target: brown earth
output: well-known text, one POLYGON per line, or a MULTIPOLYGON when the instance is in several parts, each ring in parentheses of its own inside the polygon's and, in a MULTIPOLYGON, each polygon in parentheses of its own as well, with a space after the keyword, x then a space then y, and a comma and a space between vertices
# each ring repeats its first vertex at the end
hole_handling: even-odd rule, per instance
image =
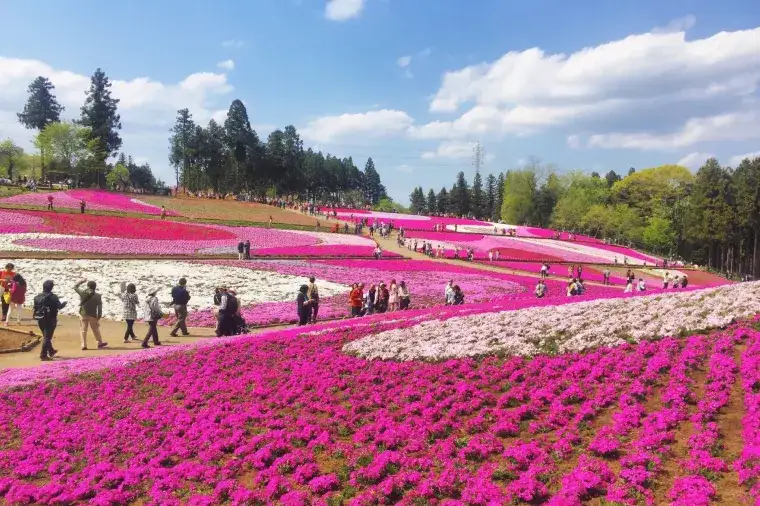
MULTIPOLYGON (((231 200, 222 200, 182 197, 145 196, 140 199, 156 206, 165 206, 167 210, 174 211, 188 218, 197 219, 238 220, 260 223, 268 223, 270 214, 275 223, 313 226, 318 222, 316 218, 301 213, 281 209, 263 204, 242 202, 231 200)), ((325 220, 320 220, 323 225, 325 220)))

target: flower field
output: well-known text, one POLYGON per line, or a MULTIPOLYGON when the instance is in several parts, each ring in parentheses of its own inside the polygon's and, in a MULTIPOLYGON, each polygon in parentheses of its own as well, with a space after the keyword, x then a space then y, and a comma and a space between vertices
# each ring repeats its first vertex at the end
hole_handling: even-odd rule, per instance
POLYGON ((619 265, 623 265, 625 258, 629 265, 652 265, 663 260, 624 247, 594 243, 522 237, 515 237, 447 232, 421 231, 411 231, 405 236, 413 241, 417 238, 418 244, 424 241, 430 242, 434 248, 438 245, 444 246, 447 257, 453 257, 456 245, 461 249, 473 248, 476 258, 487 258, 489 251, 500 251, 500 259, 519 261, 546 262, 568 262, 614 264, 616 258, 619 265))
MULTIPOLYGON (((54 208, 79 209, 81 200, 85 201, 88 210, 146 214, 157 215, 161 214, 161 208, 125 194, 98 190, 90 190, 81 189, 53 192, 34 192, 24 193, 0 199, 0 204, 29 206, 47 208, 48 204, 48 197, 52 195, 54 208)), ((167 209, 167 215, 176 215, 178 214, 167 209)))
POLYGON ((7 504, 194 504, 373 505, 377 504, 490 505, 517 503, 569 505, 601 500, 614 504, 709 504, 713 501, 751 503, 760 496, 757 444, 760 335, 749 321, 713 333, 601 347, 581 353, 519 357, 465 358, 440 362, 363 360, 340 351, 351 342, 473 310, 464 306, 425 316, 415 311, 404 321, 385 314, 367 321, 343 321, 312 329, 292 329, 193 347, 173 353, 163 349, 116 358, 79 361, 81 365, 58 363, 32 372, 11 370, 0 373, 0 492, 7 504), (58 380, 24 388, 45 378, 58 380))
POLYGON ((371 256, 375 247, 374 241, 360 236, 296 230, 284 230, 254 227, 238 227, 137 218, 72 214, 64 214, 17 210, 13 211, 0 211, 0 251, 61 251, 86 253, 155 255, 236 254, 238 241, 251 241, 252 255, 269 256, 371 256))

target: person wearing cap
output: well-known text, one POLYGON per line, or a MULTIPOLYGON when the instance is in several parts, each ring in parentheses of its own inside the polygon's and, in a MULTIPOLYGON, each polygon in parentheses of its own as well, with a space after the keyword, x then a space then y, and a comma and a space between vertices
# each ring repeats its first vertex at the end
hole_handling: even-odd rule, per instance
POLYGON ((106 347, 108 343, 103 341, 100 333, 99 322, 102 316, 102 302, 101 295, 96 292, 96 282, 82 279, 74 287, 74 289, 80 297, 80 306, 79 310, 80 320, 80 330, 81 348, 83 351, 88 349, 86 340, 88 328, 91 328, 97 342, 98 349, 106 347), (86 288, 80 288, 86 282, 86 288))
POLYGON ((178 331, 181 331, 183 336, 188 336, 189 334, 186 324, 186 319, 188 315, 187 305, 191 297, 186 288, 187 281, 185 277, 179 279, 178 284, 171 290, 172 303, 177 320, 175 325, 170 334, 171 337, 176 337, 178 331))
POLYGON ((67 302, 61 302, 57 296, 52 293, 54 285, 53 280, 46 280, 43 284, 42 293, 38 294, 34 299, 33 317, 37 320, 42 336, 42 346, 40 356, 41 361, 51 361, 57 352, 52 345, 52 340, 54 332, 57 326, 57 317, 58 311, 66 306, 67 302))
POLYGON ((162 344, 159 340, 157 329, 157 324, 164 315, 160 307, 158 299, 156 295, 160 288, 153 288, 149 290, 143 309, 144 317, 144 321, 149 325, 149 329, 145 337, 142 342, 142 348, 149 348, 148 340, 152 338, 154 346, 158 346, 162 344))

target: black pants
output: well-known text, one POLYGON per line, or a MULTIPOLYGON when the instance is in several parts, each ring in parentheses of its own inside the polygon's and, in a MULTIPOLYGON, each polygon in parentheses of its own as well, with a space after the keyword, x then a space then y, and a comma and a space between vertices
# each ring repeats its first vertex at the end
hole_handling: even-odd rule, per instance
POLYGON ((319 306, 318 302, 313 302, 310 304, 311 308, 311 313, 310 318, 312 322, 316 322, 318 314, 319 306))
POLYGON ((159 344, 160 342, 158 337, 157 326, 157 321, 148 321, 149 329, 142 343, 143 345, 147 345, 150 338, 152 337, 153 344, 159 344))
POLYGON ((410 299, 408 298, 401 298, 400 301, 400 310, 404 310, 408 309, 410 303, 410 299))
POLYGON ((125 332, 124 339, 126 342, 130 337, 136 340, 136 336, 133 329, 134 320, 130 319, 127 319, 126 322, 127 327, 125 332))
POLYGON ((354 317, 360 316, 360 313, 362 308, 360 307, 353 307, 352 305, 351 310, 351 316, 354 317))
POLYGON ((51 320, 38 320, 38 325, 43 336, 40 357, 43 358, 48 357, 53 351, 52 340, 54 332, 57 326, 57 322, 56 318, 51 320))
POLYGON ((298 325, 300 326, 305 325, 309 323, 310 313, 310 309, 308 308, 304 308, 299 311, 298 315, 299 317, 299 321, 298 325))
POLYGON ((7 314, 9 310, 9 303, 6 302, 3 297, 0 297, 2 308, 2 320, 5 321, 7 314))
POLYGON ((232 333, 234 323, 231 315, 220 313, 217 327, 216 332, 217 337, 234 335, 232 333))

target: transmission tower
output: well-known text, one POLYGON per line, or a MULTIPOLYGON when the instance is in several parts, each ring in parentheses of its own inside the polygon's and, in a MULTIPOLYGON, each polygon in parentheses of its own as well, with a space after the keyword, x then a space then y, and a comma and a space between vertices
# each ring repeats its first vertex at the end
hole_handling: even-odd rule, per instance
POLYGON ((477 174, 485 161, 485 150, 479 141, 473 148, 472 164, 475 168, 477 174))

